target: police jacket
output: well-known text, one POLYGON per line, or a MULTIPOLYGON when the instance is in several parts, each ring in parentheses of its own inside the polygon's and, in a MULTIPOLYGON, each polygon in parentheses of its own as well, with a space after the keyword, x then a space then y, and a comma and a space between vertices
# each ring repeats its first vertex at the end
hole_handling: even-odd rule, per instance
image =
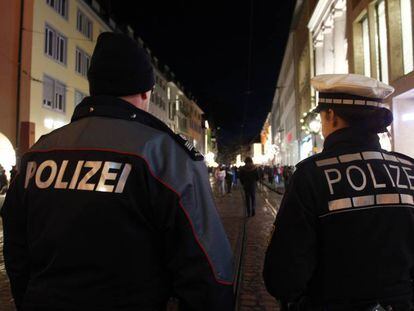
POLYGON ((22 159, 20 173, 8 192, 2 212, 4 224, 4 253, 6 266, 16 304, 23 310, 34 308, 43 310, 162 310, 171 294, 180 299, 182 310, 233 310, 232 284, 233 280, 233 266, 231 249, 215 206, 203 157, 183 139, 172 132, 164 123, 147 113, 118 98, 107 96, 88 97, 76 108, 70 124, 41 138, 22 159))
MULTIPOLYGON (((414 270, 414 160, 402 154, 381 150, 378 135, 365 133, 348 127, 328 136, 325 142, 323 152, 307 159, 298 164, 275 221, 275 229, 267 251, 264 269, 264 278, 267 289, 272 295, 281 300, 293 302, 307 295, 314 306, 359 305, 375 302, 411 301, 413 296, 412 278, 414 270)), ((351 307, 345 310, 358 310, 351 307)))

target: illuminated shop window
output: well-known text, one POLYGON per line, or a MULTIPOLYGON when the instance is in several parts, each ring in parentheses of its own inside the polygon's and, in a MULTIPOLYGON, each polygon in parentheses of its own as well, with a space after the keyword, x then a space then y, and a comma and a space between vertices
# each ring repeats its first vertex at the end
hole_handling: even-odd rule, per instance
POLYGON ((403 54, 404 70, 404 75, 414 70, 413 58, 413 43, 412 20, 412 13, 411 0, 400 0, 401 11, 402 35, 403 54))

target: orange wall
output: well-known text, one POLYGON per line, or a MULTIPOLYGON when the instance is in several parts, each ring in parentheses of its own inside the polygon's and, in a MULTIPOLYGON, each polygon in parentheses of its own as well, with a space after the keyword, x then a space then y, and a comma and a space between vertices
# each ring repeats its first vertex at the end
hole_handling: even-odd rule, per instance
MULTIPOLYGON (((16 134, 17 111, 17 85, 19 36, 21 5, 21 0, 15 0, 11 1, 5 0, 0 0, 0 10, 2 17, 0 20, 0 112, 0 132, 7 136, 13 145, 16 147, 17 133, 16 134)), ((31 42, 32 34, 29 32, 23 32, 22 70, 28 74, 21 74, 21 116, 27 116, 28 121, 29 103, 30 79, 29 77, 31 60, 31 42)), ((33 11, 33 0, 25 0, 25 11, 24 28, 28 29, 32 29, 33 11)))
POLYGON ((16 98, 17 76, 18 51, 19 35, 20 7, 20 1, 0 1, 0 12, 2 12, 2 17, 0 20, 0 96, 1 100, 0 105, 0 132, 7 136, 14 146, 16 145, 16 98))

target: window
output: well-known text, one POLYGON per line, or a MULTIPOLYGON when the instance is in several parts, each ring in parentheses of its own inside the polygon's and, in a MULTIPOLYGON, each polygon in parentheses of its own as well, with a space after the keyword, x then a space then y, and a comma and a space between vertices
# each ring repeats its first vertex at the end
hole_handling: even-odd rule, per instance
POLYGON ((362 27, 363 50, 364 68, 364 75, 370 77, 371 75, 371 71, 370 50, 370 45, 369 28, 368 19, 366 16, 362 21, 361 23, 362 27))
POLYGON ((55 105, 54 109, 59 111, 64 112, 65 110, 65 105, 66 89, 65 85, 57 81, 55 81, 55 94, 54 92, 55 98, 55 105))
POLYGON ((81 49, 77 47, 76 49, 76 53, 75 68, 76 72, 80 74, 85 77, 87 76, 87 72, 90 64, 90 55, 85 52, 81 49))
POLYGON ((44 50, 45 54, 51 57, 57 61, 61 63, 66 65, 67 45, 67 38, 48 25, 45 25, 45 45, 44 50))
POLYGON ((43 106, 50 108, 53 108, 53 102, 54 85, 54 81, 53 79, 46 76, 45 76, 43 80, 43 106))
POLYGON ((385 83, 388 83, 388 63, 387 40, 387 32, 386 19, 385 6, 385 2, 386 1, 382 0, 377 3, 376 9, 376 47, 377 61, 378 79, 385 83))
POLYGON ((414 70, 413 57, 414 57, 413 52, 413 42, 412 19, 412 9, 411 0, 401 0, 400 2, 401 12, 402 34, 403 55, 404 69, 404 75, 414 70))
POLYGON ((82 92, 78 90, 75 90, 75 108, 87 95, 82 92))
POLYGON ((92 22, 83 12, 78 9, 77 14, 77 30, 79 31, 92 41, 93 35, 93 26, 92 22))
MULTIPOLYGON (((317 7, 309 20, 308 26, 312 34, 314 63, 312 65, 316 75, 327 73, 348 73, 347 47, 346 30, 347 26, 346 17, 346 0, 325 0, 323 1, 318 1, 317 7)), ((284 73, 288 75, 289 69, 289 65, 284 73)))
POLYGON ((44 76, 43 81, 43 106, 60 112, 65 112, 66 98, 66 86, 62 83, 48 76, 44 76))
POLYGON ((174 120, 175 107, 175 103, 173 102, 169 102, 169 112, 168 114, 170 119, 173 120, 174 120))
POLYGON ((58 13, 63 17, 66 18, 68 18, 68 1, 66 0, 46 0, 46 3, 50 6, 58 13))

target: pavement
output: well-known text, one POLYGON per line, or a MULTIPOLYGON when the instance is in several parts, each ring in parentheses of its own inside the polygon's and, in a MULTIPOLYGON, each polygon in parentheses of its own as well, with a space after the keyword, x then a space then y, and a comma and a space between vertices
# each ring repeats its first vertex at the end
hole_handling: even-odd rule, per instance
POLYGON ((242 279, 239 300, 239 310, 266 311, 278 311, 279 307, 274 298, 266 291, 262 276, 263 266, 265 254, 270 238, 273 223, 281 200, 281 196, 265 187, 259 187, 257 197, 256 216, 248 218, 246 228, 246 243, 242 271, 242 279))
MULTIPOLYGON (((238 277, 237 288, 235 288, 237 295, 237 311, 279 311, 279 308, 274 298, 268 294, 263 283, 262 274, 264 257, 274 220, 282 197, 278 193, 263 185, 260 185, 257 192, 257 200, 256 215, 253 217, 246 218, 243 197, 243 193, 240 187, 234 188, 231 193, 223 196, 219 195, 213 183, 213 191, 218 211, 220 215, 234 254, 237 266, 235 272, 238 277)), ((1 219, 0 220, 0 311, 16 311, 12 300, 7 276, 4 267, 4 262, 2 253, 3 243, 3 237, 1 219)), ((176 310, 172 306, 169 310, 176 310)))
POLYGON ((13 300, 11 295, 10 288, 4 265, 3 252, 2 253, 3 247, 3 228, 1 218, 0 219, 0 310, 3 311, 14 311, 16 310, 14 306, 13 300))

